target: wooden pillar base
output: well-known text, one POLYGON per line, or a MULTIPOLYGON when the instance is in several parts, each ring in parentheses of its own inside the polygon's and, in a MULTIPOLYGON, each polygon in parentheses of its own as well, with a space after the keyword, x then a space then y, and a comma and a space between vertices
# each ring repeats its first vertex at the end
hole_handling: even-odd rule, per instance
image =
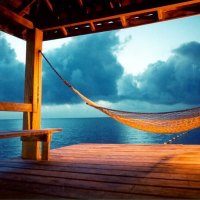
POLYGON ((40 141, 22 141, 22 158, 24 159, 39 160, 41 159, 40 146, 40 141))
POLYGON ((40 159, 45 160, 49 160, 50 154, 50 142, 42 142, 42 156, 41 154, 42 158, 40 159))
POLYGON ((43 139, 42 144, 42 154, 41 157, 42 155, 42 160, 49 160, 50 156, 50 143, 52 139, 52 133, 50 133, 44 136, 47 136, 43 139))
POLYGON ((40 160, 49 160, 50 156, 50 143, 52 138, 52 134, 50 131, 48 134, 35 136, 27 137, 25 136, 21 137, 22 143, 22 159, 40 160), (42 146, 40 146, 40 143, 42 143, 42 146))

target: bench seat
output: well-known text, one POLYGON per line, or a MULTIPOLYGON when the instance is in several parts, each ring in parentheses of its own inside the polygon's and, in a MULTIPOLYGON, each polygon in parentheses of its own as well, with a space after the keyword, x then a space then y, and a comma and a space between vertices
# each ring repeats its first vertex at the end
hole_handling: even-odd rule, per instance
POLYGON ((43 135, 52 133, 56 132, 60 132, 63 130, 60 128, 48 128, 46 129, 30 130, 24 130, 12 131, 0 132, 0 138, 10 138, 14 137, 29 136, 43 135))
POLYGON ((63 130, 60 128, 45 128, 47 129, 29 130, 7 131, 0 132, 0 139, 6 138, 21 137, 22 142, 23 140, 22 147, 22 158, 25 159, 29 159, 40 160, 38 159, 45 160, 49 160, 50 156, 50 144, 52 137, 52 133, 60 132, 63 130), (42 146, 40 148, 40 142, 42 142, 42 146))

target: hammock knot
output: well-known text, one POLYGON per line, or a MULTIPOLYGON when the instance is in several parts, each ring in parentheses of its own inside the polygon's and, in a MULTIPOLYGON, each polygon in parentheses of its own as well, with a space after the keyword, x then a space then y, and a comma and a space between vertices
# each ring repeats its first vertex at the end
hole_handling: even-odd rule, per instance
POLYGON ((64 82, 68 87, 72 88, 72 87, 65 79, 64 82))

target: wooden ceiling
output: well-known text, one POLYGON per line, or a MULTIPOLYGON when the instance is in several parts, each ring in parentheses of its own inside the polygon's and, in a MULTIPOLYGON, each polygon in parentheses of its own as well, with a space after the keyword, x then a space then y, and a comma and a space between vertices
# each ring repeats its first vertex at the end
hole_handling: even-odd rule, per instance
POLYGON ((38 28, 44 32, 44 40, 48 40, 74 36, 98 32, 137 26, 152 23, 178 18, 200 14, 200 0, 0 0, 0 30, 26 40, 26 34, 28 29, 38 28))

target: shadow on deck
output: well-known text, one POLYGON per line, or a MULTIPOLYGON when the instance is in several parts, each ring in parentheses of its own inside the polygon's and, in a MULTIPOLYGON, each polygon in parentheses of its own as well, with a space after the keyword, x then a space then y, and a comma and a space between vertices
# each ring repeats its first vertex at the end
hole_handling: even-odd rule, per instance
POLYGON ((127 198, 134 199, 181 198, 193 198, 200 199, 200 145, 153 145, 101 144, 81 144, 79 145, 74 145, 52 150, 51 151, 51 161, 33 161, 17 160, 0 161, 0 198, 9 198, 14 199, 18 198, 47 199, 71 198, 92 199, 123 199, 127 198))

